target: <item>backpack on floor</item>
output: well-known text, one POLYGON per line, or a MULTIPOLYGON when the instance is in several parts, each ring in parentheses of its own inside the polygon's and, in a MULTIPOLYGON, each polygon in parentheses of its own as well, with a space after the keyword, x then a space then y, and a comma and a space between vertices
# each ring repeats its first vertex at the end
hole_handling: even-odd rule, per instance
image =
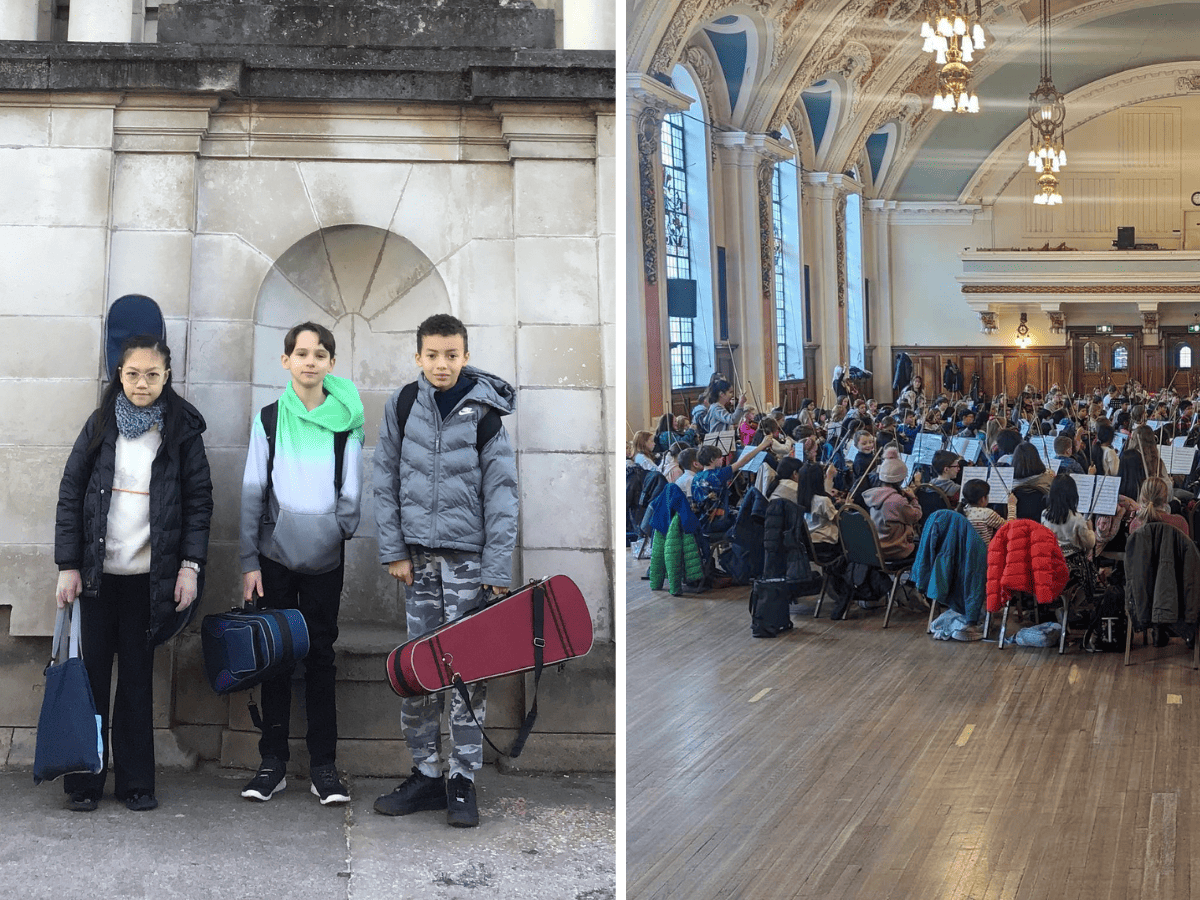
POLYGON ((789 614, 791 588, 785 578, 761 579, 753 581, 749 601, 749 610, 751 614, 751 633, 753 637, 772 638, 794 627, 789 614))
POLYGON ((1082 649, 1091 652, 1124 652, 1128 625, 1125 607, 1125 594, 1123 585, 1110 583, 1098 600, 1090 622, 1081 641, 1082 649))

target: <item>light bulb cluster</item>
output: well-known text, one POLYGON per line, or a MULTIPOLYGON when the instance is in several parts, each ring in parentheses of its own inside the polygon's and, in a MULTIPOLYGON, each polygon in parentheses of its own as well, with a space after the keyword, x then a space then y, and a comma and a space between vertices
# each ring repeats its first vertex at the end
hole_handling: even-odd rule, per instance
POLYGON ((1038 173, 1034 198, 1035 204, 1054 206, 1062 203, 1057 174, 1066 164, 1064 125, 1066 116, 1064 95, 1055 88, 1052 79, 1050 49, 1050 21, 1048 0, 1042 0, 1041 21, 1041 79, 1031 95, 1027 114, 1030 124, 1031 147, 1027 163, 1038 173))
POLYGON ((933 109, 944 112, 977 113, 980 109, 979 97, 969 89, 971 73, 967 63, 973 62, 975 52, 986 48, 986 35, 980 23, 979 2, 973 16, 956 0, 933 0, 932 15, 922 24, 920 34, 923 40, 923 51, 935 54, 936 65, 943 66, 938 75, 938 90, 932 102, 933 109))

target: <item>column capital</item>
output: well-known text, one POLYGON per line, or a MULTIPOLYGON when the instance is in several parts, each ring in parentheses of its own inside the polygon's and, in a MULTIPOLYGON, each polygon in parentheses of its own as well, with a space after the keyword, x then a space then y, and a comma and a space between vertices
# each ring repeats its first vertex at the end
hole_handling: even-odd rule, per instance
POLYGON ((631 117, 638 117, 645 109, 654 109, 660 116, 673 112, 681 112, 688 109, 694 101, 657 77, 638 72, 629 72, 626 77, 627 111, 631 117))
POLYGON ((727 162, 734 165, 753 166, 764 161, 774 163, 795 157, 795 149, 788 142, 769 134, 741 132, 716 132, 713 136, 713 143, 724 156, 727 162))

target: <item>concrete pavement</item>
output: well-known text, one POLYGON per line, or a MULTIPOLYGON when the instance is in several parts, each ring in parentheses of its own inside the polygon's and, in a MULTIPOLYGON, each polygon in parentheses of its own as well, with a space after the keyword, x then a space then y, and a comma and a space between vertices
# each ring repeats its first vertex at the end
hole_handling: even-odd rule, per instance
POLYGON ((6 900, 409 900, 613 900, 616 895, 615 844, 615 786, 612 777, 506 774, 486 766, 476 779, 481 823, 476 829, 450 829, 441 811, 390 819, 372 812, 374 798, 395 788, 396 780, 350 778, 351 804, 322 808, 304 776, 289 776, 287 789, 265 804, 242 800, 237 793, 252 773, 209 767, 193 772, 159 771, 156 811, 133 814, 108 794, 93 814, 64 810, 61 783, 34 785, 29 768, 0 770, 0 880, 6 900))

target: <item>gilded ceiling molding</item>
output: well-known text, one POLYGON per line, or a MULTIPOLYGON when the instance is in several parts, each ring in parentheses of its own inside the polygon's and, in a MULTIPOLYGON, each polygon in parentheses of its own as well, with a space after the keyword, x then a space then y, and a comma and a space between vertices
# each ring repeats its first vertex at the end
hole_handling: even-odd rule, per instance
POLYGON ((1144 294, 1200 294, 1200 285, 1192 284, 1158 285, 1126 285, 1078 285, 1062 284, 1058 285, 1044 284, 1018 285, 1004 284, 964 284, 961 289, 962 294, 1123 294, 1131 295, 1144 294))

